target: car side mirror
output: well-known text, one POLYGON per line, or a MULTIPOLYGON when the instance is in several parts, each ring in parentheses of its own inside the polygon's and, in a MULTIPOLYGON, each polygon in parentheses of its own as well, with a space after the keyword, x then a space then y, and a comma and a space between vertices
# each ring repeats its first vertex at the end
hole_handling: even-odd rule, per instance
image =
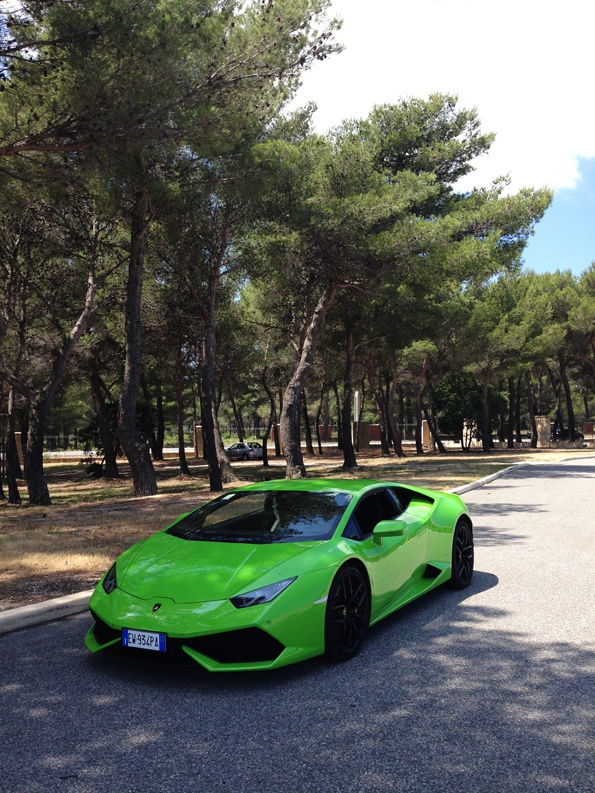
POLYGON ((398 520, 384 520, 379 522, 375 527, 373 532, 374 536, 381 537, 401 536, 407 532, 408 525, 405 521, 396 519, 398 520))

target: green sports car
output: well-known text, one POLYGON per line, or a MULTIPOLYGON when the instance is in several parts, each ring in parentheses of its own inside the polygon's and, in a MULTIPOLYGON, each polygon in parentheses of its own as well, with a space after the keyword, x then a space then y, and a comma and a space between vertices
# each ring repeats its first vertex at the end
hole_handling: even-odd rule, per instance
POLYGON ((101 579, 89 603, 94 622, 85 639, 92 653, 104 650, 132 657, 197 663, 212 671, 272 669, 323 654, 336 661, 350 660, 360 649, 369 626, 445 581, 460 589, 470 584, 473 572, 473 527, 464 503, 458 496, 394 483, 365 480, 304 480, 267 482, 229 491, 124 552, 101 579))

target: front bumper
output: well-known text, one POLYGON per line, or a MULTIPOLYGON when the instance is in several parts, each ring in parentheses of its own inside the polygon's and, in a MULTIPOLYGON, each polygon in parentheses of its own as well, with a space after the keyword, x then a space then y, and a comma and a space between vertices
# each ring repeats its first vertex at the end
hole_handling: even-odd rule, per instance
POLYGON ((106 650, 130 657, 175 662, 197 662, 210 671, 240 671, 273 669, 319 655, 324 652, 324 626, 327 594, 330 583, 329 570, 300 575, 293 584, 270 603, 241 609, 235 608, 228 599, 201 603, 175 603, 171 598, 161 597, 144 600, 117 589, 108 596, 99 584, 90 601, 90 609, 95 621, 84 640, 91 653, 106 650), (159 632, 167 634, 167 653, 125 648, 121 644, 121 628, 159 632), (152 611, 157 603, 162 604, 157 611, 152 611))

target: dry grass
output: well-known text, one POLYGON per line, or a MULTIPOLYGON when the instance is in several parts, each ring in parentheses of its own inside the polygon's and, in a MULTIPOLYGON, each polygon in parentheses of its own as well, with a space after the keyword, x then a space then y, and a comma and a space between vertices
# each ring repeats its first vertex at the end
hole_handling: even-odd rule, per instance
MULTIPOLYGON (((207 469, 204 465, 193 467, 193 477, 180 476, 175 465, 170 462, 156 465, 159 496, 134 499, 131 476, 125 469, 119 481, 89 480, 80 465, 64 463, 46 465, 46 472, 53 503, 52 507, 16 507, 0 506, 0 611, 20 605, 91 588, 116 556, 132 544, 169 524, 174 518, 209 498, 207 469)), ((450 489, 475 480, 515 463, 526 460, 555 460, 573 454, 582 455, 583 451, 515 450, 494 453, 490 455, 449 453, 446 457, 431 454, 420 458, 410 456, 402 460, 380 457, 376 451, 358 454, 359 468, 348 472, 341 470, 342 457, 335 452, 306 459, 309 475, 337 478, 370 478, 391 480, 439 489, 450 489)), ((284 465, 274 458, 268 470, 253 462, 234 465, 241 484, 284 476, 284 465)))

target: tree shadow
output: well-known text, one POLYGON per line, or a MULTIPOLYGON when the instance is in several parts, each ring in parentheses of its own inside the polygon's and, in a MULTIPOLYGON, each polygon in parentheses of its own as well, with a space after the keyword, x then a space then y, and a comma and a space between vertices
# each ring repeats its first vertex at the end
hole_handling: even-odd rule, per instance
POLYGON ((499 516, 510 515, 521 513, 545 513, 549 511, 538 504, 519 504, 499 502, 494 504, 469 504, 468 507, 471 517, 478 516, 484 516, 495 515, 499 516))
POLYGON ((287 791, 359 793, 363 791, 475 791, 485 793, 552 793, 595 790, 595 651, 559 642, 539 642, 504 628, 505 610, 482 605, 481 594, 498 584, 495 575, 479 572, 470 588, 461 592, 440 588, 372 628, 361 654, 347 664, 329 664, 320 658, 270 673, 216 675, 194 668, 128 663, 113 657, 91 657, 80 645, 90 618, 82 616, 2 638, 0 697, 2 701, 0 790, 15 793, 66 791, 70 793, 191 791, 260 793, 287 791))
POLYGON ((516 468, 512 471, 503 475, 507 478, 525 480, 523 479, 542 478, 573 478, 577 477, 586 478, 595 478, 595 465, 575 464, 570 462, 563 464, 558 464, 550 463, 541 465, 535 464, 516 468))

